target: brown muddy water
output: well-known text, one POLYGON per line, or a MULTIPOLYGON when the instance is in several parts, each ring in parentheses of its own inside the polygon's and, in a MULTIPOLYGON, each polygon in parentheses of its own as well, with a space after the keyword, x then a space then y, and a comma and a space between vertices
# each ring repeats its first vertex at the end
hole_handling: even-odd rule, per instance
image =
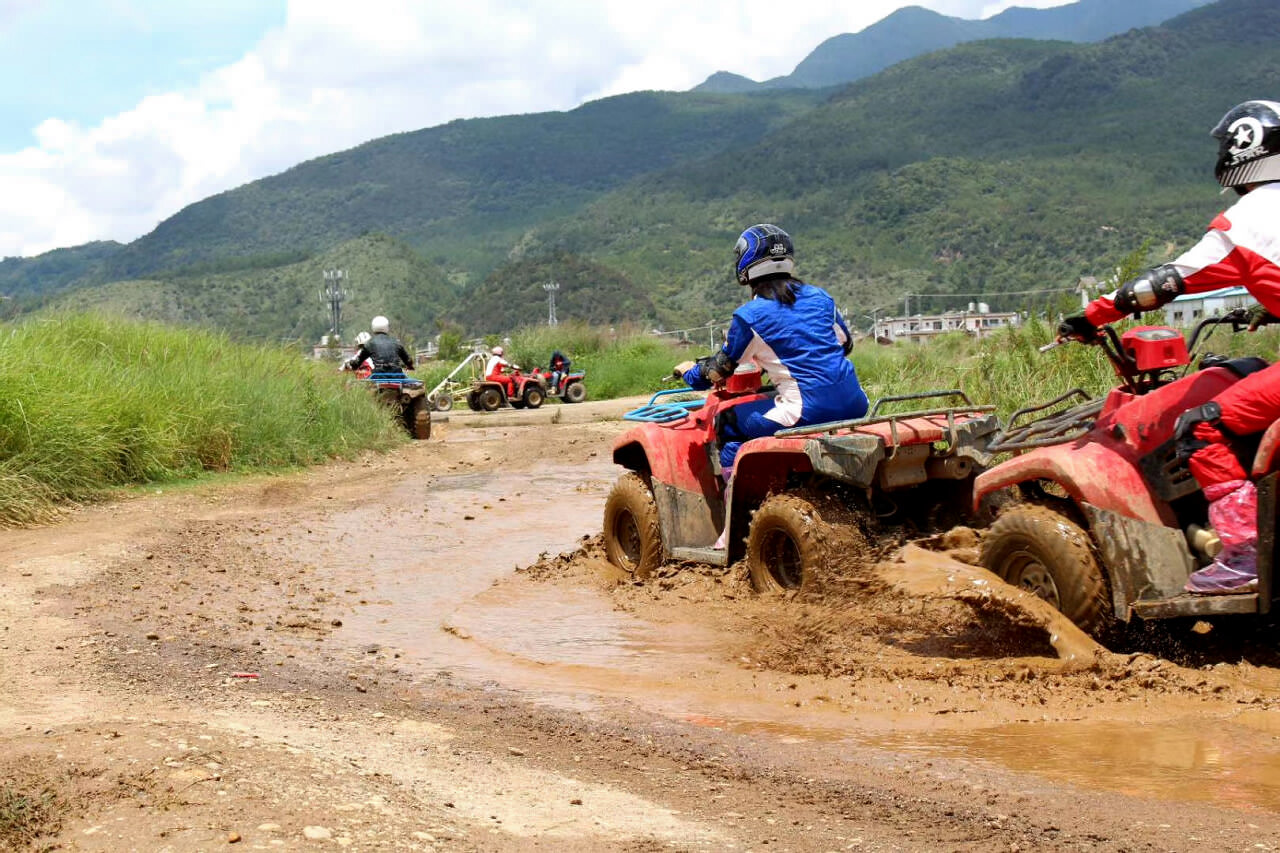
MULTIPOLYGON (((1280 812, 1280 714, 1267 710, 1207 715, 1190 713, 1182 705, 1095 713, 1085 705, 1070 719, 1047 719, 1030 711, 1020 717, 916 713, 910 706, 843 702, 819 678, 797 678, 743 666, 744 638, 700 618, 698 602, 673 602, 671 621, 648 620, 617 606, 603 584, 529 583, 514 572, 546 555, 570 551, 598 532, 604 499, 619 470, 603 455, 584 466, 535 465, 531 471, 445 474, 395 485, 397 512, 361 508, 317 517, 301 532, 278 544, 293 557, 320 565, 335 584, 359 589, 363 603, 345 616, 337 635, 348 649, 393 649, 401 670, 423 680, 444 675, 524 695, 528 700, 589 713, 617 704, 711 728, 777 737, 785 742, 810 742, 988 763, 1082 786, 1160 798, 1210 802, 1241 808, 1280 812)), ((918 576, 939 570, 925 566, 917 575, 918 595, 932 594, 918 576)), ((954 575, 943 571, 936 584, 956 583, 954 575)), ((1061 661, 1041 660, 1049 671, 1061 661)), ((889 678, 885 690, 902 689, 889 678)))

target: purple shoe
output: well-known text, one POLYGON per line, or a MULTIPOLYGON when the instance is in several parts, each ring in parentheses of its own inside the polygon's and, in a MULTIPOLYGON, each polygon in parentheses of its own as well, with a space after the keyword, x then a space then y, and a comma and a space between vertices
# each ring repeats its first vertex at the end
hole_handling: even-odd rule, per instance
POLYGON ((1210 565, 1191 574, 1184 588, 1188 592, 1199 594, 1223 594, 1255 591, 1257 586, 1256 568, 1252 566, 1233 567, 1220 561, 1216 561, 1210 565))

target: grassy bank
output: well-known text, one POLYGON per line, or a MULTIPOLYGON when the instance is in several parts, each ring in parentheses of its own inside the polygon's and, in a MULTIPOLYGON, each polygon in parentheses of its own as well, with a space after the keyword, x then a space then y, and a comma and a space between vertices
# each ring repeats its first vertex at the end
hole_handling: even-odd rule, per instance
POLYGON ((250 471, 304 465, 396 442, 400 436, 367 395, 344 390, 344 381, 331 366, 307 362, 296 352, 233 343, 224 335, 85 315, 58 315, 0 328, 0 524, 20 524, 44 519, 57 503, 90 499, 113 487, 167 481, 211 471, 250 471))

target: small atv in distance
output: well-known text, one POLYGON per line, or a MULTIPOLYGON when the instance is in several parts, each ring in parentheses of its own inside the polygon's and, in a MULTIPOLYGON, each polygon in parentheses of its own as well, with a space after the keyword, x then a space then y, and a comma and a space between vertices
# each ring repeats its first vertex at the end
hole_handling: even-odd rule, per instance
POLYGON ((538 376, 522 373, 517 370, 507 374, 513 381, 513 392, 509 396, 503 384, 488 378, 474 380, 466 397, 468 405, 473 411, 496 411, 505 404, 517 409, 537 409, 543 404, 547 395, 546 388, 538 376))
POLYGON ((1208 553, 1191 547, 1192 525, 1207 525, 1207 501, 1186 466, 1175 454, 1174 426, 1181 413, 1206 402, 1267 362, 1256 358, 1226 359, 1206 354, 1198 369, 1179 377, 1174 370, 1188 366, 1203 331, 1227 324, 1236 332, 1246 327, 1249 318, 1243 309, 1201 321, 1186 343, 1178 330, 1156 326, 1131 328, 1121 336, 1110 326, 1102 327, 1100 345, 1122 381, 1104 398, 1091 400, 1080 388, 1053 401, 1014 413, 1003 433, 986 448, 992 453, 1013 452, 1017 455, 979 475, 975 484, 974 505, 1003 490, 1020 492, 1025 502, 1005 509, 983 538, 982 564, 1011 584, 1027 588, 1054 605, 1083 630, 1100 637, 1117 621, 1226 614, 1264 614, 1273 610, 1278 474, 1280 470, 1280 421, 1262 434, 1251 466, 1258 493, 1258 574, 1256 591, 1213 595, 1187 594, 1183 588, 1190 574, 1211 561, 1208 553), (1085 402, 1030 421, 1022 420, 1078 397, 1085 402))
POLYGON ((989 406, 973 406, 959 391, 941 391, 879 400, 864 419, 790 429, 743 443, 727 486, 722 483, 716 439, 719 415, 733 405, 762 398, 759 370, 734 374, 723 387, 709 392, 701 405, 659 406, 655 399, 631 419, 649 420, 615 440, 612 459, 626 469, 607 498, 604 514, 604 539, 608 561, 642 579, 665 561, 675 559, 725 566, 745 556, 754 588, 762 592, 809 587, 833 556, 830 543, 843 538, 849 548, 857 548, 862 529, 901 522, 931 527, 940 523, 951 506, 967 511, 974 476, 985 458, 984 445, 999 426, 989 406), (957 397, 963 405, 892 414, 879 414, 891 402, 957 397), (712 547, 722 531, 726 532, 724 549, 712 547))
POLYGON ((423 382, 398 373, 380 373, 374 372, 366 380, 381 402, 398 412, 401 421, 411 438, 419 440, 429 439, 431 435, 431 408, 427 402, 427 393, 423 382))
POLYGON ((560 398, 564 403, 577 403, 585 401, 587 397, 587 391, 584 381, 585 371, 574 371, 563 374, 558 383, 552 383, 553 375, 551 371, 535 367, 532 374, 539 378, 543 384, 548 398, 560 398))

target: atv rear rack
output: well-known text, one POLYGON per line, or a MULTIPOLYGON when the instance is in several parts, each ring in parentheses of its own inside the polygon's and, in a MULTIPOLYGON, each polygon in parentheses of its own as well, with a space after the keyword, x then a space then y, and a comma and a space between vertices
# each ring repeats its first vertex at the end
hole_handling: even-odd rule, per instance
POLYGON ((892 446, 895 450, 900 444, 898 429, 899 422, 908 419, 946 416, 948 433, 952 447, 956 446, 958 431, 956 421, 957 414, 988 414, 995 411, 995 405, 974 405, 963 391, 955 389, 943 391, 933 391, 879 398, 872 407, 868 415, 861 418, 789 428, 778 432, 774 436, 783 438, 821 433, 833 434, 842 430, 851 430, 877 423, 889 423, 892 446), (957 397, 963 402, 964 406, 915 410, 884 415, 879 414, 882 407, 891 403, 934 398, 957 397))

